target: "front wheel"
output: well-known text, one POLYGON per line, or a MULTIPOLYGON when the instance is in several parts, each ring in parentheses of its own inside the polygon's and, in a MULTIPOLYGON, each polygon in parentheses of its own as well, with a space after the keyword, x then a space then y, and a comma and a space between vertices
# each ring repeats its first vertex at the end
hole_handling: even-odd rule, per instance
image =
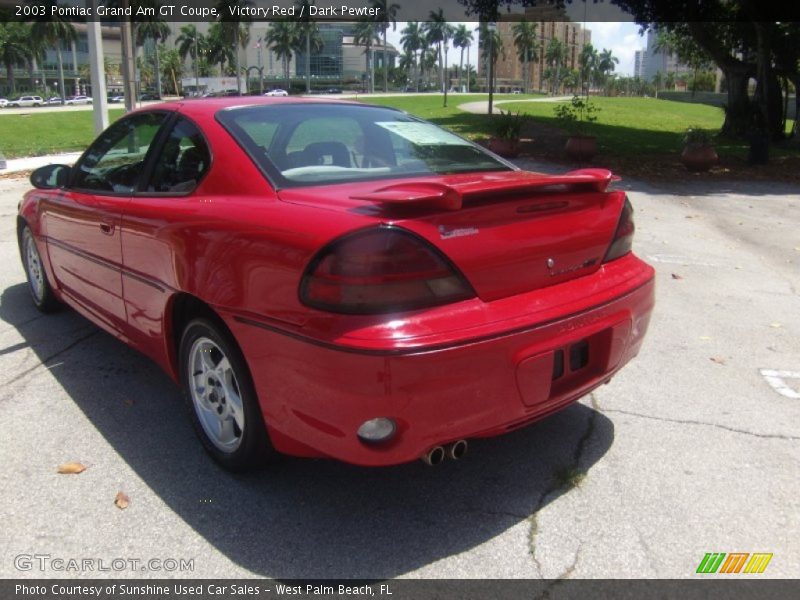
POLYGON ((31 296, 36 308, 43 312, 53 312, 61 306, 56 298, 48 280, 33 234, 29 226, 25 225, 22 230, 20 237, 20 249, 22 261, 24 266, 31 296))
POLYGON ((184 395, 190 407, 193 425, 205 448, 220 465, 231 471, 244 471, 261 466, 276 455, 270 444, 249 370, 236 344, 222 328, 210 320, 198 319, 190 322, 184 331, 181 342, 179 357, 184 395))

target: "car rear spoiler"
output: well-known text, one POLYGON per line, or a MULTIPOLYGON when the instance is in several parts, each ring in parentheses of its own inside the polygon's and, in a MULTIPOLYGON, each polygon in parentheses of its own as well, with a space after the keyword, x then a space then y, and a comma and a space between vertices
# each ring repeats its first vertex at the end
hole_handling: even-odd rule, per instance
POLYGON ((428 206, 435 208, 454 211, 461 209, 465 197, 541 191, 585 191, 604 192, 612 182, 621 179, 606 169, 579 169, 560 175, 548 175, 529 173, 527 177, 520 177, 517 171, 510 177, 504 175, 495 179, 484 177, 475 180, 449 185, 438 181, 406 182, 389 185, 365 194, 350 196, 354 199, 364 200, 392 207, 428 206))

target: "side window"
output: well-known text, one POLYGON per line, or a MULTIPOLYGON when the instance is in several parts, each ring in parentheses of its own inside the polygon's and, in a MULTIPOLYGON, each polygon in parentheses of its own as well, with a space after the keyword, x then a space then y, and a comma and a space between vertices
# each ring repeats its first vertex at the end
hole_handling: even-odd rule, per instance
POLYGON ((132 193, 142 171, 146 155, 155 137, 166 117, 166 113, 144 113, 120 120, 105 131, 92 145, 76 167, 71 187, 98 192, 132 193))
POLYGON ((147 192, 168 193, 184 193, 193 190, 210 166, 210 154, 209 149, 198 128, 191 122, 183 118, 179 118, 174 125, 157 158, 152 177, 146 187, 147 192))

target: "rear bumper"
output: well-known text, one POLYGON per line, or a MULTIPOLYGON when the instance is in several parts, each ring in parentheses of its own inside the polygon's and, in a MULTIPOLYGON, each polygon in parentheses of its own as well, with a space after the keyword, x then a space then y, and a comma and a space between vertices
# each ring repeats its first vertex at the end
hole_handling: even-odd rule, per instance
POLYGON ((533 422, 572 403, 608 379, 639 352, 654 303, 653 269, 632 255, 610 268, 625 270, 625 284, 606 273, 605 280, 615 282, 612 288, 587 286, 582 301, 590 306, 573 312, 567 311, 558 285, 515 298, 537 308, 527 324, 520 324, 519 313, 487 325, 483 335, 425 344, 403 345, 382 340, 356 346, 293 334, 264 323, 229 315, 225 318, 247 357, 273 444, 280 452, 302 456, 325 456, 360 465, 391 465, 415 460, 432 447, 460 439, 496 435, 533 422), (355 432, 364 421, 377 417, 391 417, 398 424, 398 435, 385 445, 367 445, 358 440, 355 432), (562 307, 561 316, 542 320, 542 309, 551 305, 562 307))

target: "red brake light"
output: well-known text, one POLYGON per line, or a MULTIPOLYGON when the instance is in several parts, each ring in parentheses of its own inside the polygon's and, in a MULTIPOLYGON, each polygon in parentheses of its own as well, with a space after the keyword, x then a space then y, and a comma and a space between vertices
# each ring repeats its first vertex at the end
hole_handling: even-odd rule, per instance
POLYGON ((304 304, 327 311, 351 314, 376 314, 406 311, 463 300, 475 296, 470 286, 445 256, 424 240, 407 231, 391 227, 382 227, 355 233, 335 241, 324 248, 308 267, 300 285, 300 299, 304 304))
POLYGON ((607 252, 603 262, 607 262, 623 256, 631 251, 633 238, 635 229, 632 206, 628 198, 626 197, 617 227, 611 244, 607 252))

